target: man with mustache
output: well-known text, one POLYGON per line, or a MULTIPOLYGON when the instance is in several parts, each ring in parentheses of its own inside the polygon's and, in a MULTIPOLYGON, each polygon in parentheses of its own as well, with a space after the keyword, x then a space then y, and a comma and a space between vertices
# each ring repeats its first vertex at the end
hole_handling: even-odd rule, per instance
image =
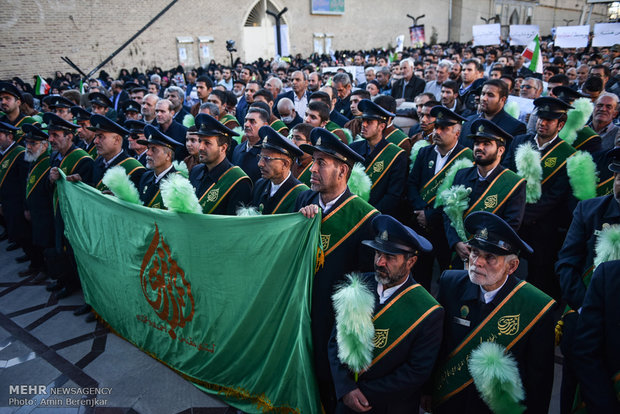
MULTIPOLYGON (((521 239, 509 224, 496 215, 485 211, 477 211, 466 217, 464 223, 465 230, 473 236, 469 241, 468 269, 445 271, 440 278, 438 300, 445 310, 444 339, 435 370, 432 401, 433 413, 491 413, 489 406, 483 401, 470 373, 470 355, 484 342, 493 342, 502 346, 515 361, 526 398, 521 403, 528 413, 548 413, 554 374, 554 317, 552 311, 556 302, 532 285, 515 277, 514 273, 519 265, 519 254, 532 252, 531 247, 521 239)), ((518 378, 503 379, 503 381, 517 382, 518 378)))
POLYGON ((372 412, 411 413, 418 412, 421 388, 430 376, 441 344, 443 321, 443 310, 427 291, 417 283, 417 272, 412 272, 419 253, 430 251, 433 247, 427 240, 388 215, 378 215, 371 221, 376 238, 361 242, 374 249, 374 272, 363 274, 361 279, 374 297, 374 325, 375 331, 373 360, 369 368, 360 374, 356 382, 350 369, 340 360, 336 329, 332 334, 329 345, 329 357, 339 405, 337 412, 372 412))
POLYGON ((77 134, 80 139, 80 141, 75 145, 87 152, 93 159, 97 159, 97 153, 94 141, 95 133, 87 128, 91 126, 90 121, 91 113, 85 109, 79 106, 72 106, 71 112, 79 127, 77 134))
POLYGON ((147 170, 142 176, 137 188, 142 202, 144 206, 163 209, 164 207, 160 191, 161 180, 176 172, 171 162, 174 160, 176 147, 181 146, 182 144, 165 135, 159 130, 151 125, 145 125, 143 132, 143 138, 137 140, 138 145, 147 146, 146 157, 145 156, 147 170))
POLYGON ((290 140, 283 136, 270 126, 264 126, 259 129, 261 142, 258 146, 260 150, 258 165, 262 178, 258 180, 254 187, 252 205, 258 208, 262 214, 279 214, 293 212, 297 196, 300 192, 308 190, 307 186, 298 181, 291 173, 291 168, 296 158, 300 157, 305 154, 290 140))
POLYGON ((259 143, 260 139, 258 132, 261 127, 269 124, 269 114, 264 109, 257 107, 250 107, 245 115, 244 128, 244 135, 245 141, 235 147, 233 152, 232 163, 238 166, 249 176, 253 183, 256 183, 260 177, 260 172, 258 166, 257 156, 259 153, 259 148, 255 146, 259 143))
MULTIPOLYGON (((476 211, 489 211, 499 216, 511 226, 517 232, 519 228, 524 215, 526 196, 526 181, 513 172, 501 165, 502 156, 512 140, 512 136, 490 121, 483 119, 478 119, 472 125, 472 133, 468 138, 473 140, 475 166, 465 169, 459 170, 454 177, 453 186, 462 185, 471 189, 467 208, 464 213, 464 217, 476 211)), ((466 261, 469 256, 469 246, 458 235, 448 216, 444 214, 444 226, 449 247, 456 252, 461 261, 466 261)))
MULTIPOLYGON (((11 83, 7 82, 0 82, 0 108, 3 113, 0 117, 0 121, 20 129, 23 124, 35 123, 35 119, 22 113, 20 109, 22 102, 22 95, 18 88, 11 83)), ((15 141, 20 145, 22 131, 18 129, 16 132, 15 141)))
POLYGON ((313 128, 310 138, 314 145, 302 144, 299 149, 312 155, 313 161, 311 168, 311 190, 303 192, 298 196, 295 211, 299 211, 308 218, 312 218, 322 209, 321 238, 323 264, 316 273, 313 284, 311 318, 311 323, 314 348, 314 363, 323 406, 328 413, 334 412, 337 402, 328 359, 327 349, 334 322, 334 314, 331 299, 334 287, 344 280, 345 274, 355 271, 372 271, 371 252, 361 241, 372 238, 371 218, 380 213, 359 197, 351 193, 347 184, 353 165, 357 162, 364 162, 363 158, 340 140, 337 136, 323 128, 313 128))

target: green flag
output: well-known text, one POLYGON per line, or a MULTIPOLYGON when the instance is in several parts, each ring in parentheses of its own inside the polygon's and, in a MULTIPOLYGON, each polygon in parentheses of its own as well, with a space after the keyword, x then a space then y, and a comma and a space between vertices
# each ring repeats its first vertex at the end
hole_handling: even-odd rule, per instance
POLYGON ((57 182, 62 215, 66 226, 65 233, 73 248, 86 300, 116 332, 196 384, 205 391, 248 413, 272 412, 309 413, 321 412, 312 363, 310 324, 310 292, 319 237, 320 216, 310 221, 300 214, 290 214, 243 217, 182 214, 130 204, 106 195, 82 183, 69 183, 62 179, 57 182))

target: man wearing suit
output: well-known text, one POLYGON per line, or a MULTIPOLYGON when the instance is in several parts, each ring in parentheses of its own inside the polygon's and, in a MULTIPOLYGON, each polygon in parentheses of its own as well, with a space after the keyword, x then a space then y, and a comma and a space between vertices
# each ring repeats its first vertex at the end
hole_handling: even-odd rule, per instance
POLYGON ((421 254, 417 266, 420 271, 417 280, 429 291, 435 257, 441 270, 447 269, 450 261, 450 249, 447 242, 443 221, 442 210, 434 207, 438 188, 443 182, 449 169, 459 160, 473 160, 472 150, 458 143, 464 118, 444 107, 436 106, 431 109, 430 115, 435 119, 435 130, 432 135, 432 145, 421 148, 417 154, 407 181, 407 197, 413 216, 411 220, 412 226, 416 231, 429 239, 434 247, 432 252, 421 254))
POLYGON ((525 393, 524 405, 528 413, 547 413, 551 395, 554 372, 554 319, 551 311, 555 304, 554 300, 527 282, 518 280, 513 274, 519 265, 519 254, 532 251, 529 245, 522 240, 508 223, 492 213, 479 211, 467 216, 464 224, 466 231, 474 236, 469 241, 470 248, 468 270, 445 271, 440 278, 438 301, 445 309, 444 339, 434 374, 432 404, 434 413, 491 413, 490 409, 482 399, 472 380, 468 365, 469 356, 483 342, 494 342, 504 347, 515 360, 525 393))
POLYGON ((352 86, 350 76, 346 73, 339 73, 333 76, 332 83, 333 87, 335 88, 338 96, 338 100, 334 106, 333 110, 341 114, 348 120, 352 119, 353 117, 350 106, 351 105, 350 101, 351 93, 352 86))
POLYGON ((569 105, 558 99, 544 96, 533 101, 538 113, 537 134, 516 136, 503 162, 506 167, 519 174, 524 174, 517 169, 515 153, 523 145, 530 145, 540 153, 540 162, 543 173, 541 183, 541 195, 537 202, 526 204, 522 225, 519 231, 520 236, 534 247, 534 254, 528 258, 528 281, 555 298, 560 298, 560 286, 554 272, 554 264, 569 225, 572 212, 573 200, 566 167, 566 160, 576 152, 573 147, 561 139, 558 134, 566 122, 569 105))
POLYGON ((246 140, 234 148, 232 158, 232 163, 238 166, 249 176, 253 183, 256 183, 260 177, 260 171, 258 167, 258 163, 257 156, 260 151, 256 145, 260 142, 259 129, 263 126, 269 125, 269 113, 261 107, 251 107, 246 114, 244 122, 244 137, 246 140))
POLYGON ((480 119, 485 119, 491 121, 513 137, 526 133, 526 125, 511 116, 504 110, 504 106, 509 93, 506 83, 498 79, 492 79, 483 83, 482 90, 480 97, 480 114, 476 114, 469 117, 463 127, 463 132, 460 140, 463 145, 473 149, 473 141, 467 137, 473 133, 472 125, 475 120, 480 119))
POLYGON ((180 143, 182 145, 175 148, 175 160, 182 161, 188 154, 185 145, 187 128, 178 122, 174 120, 175 111, 173 110, 171 101, 164 99, 160 99, 155 106, 156 118, 159 130, 165 135, 180 143))
POLYGON ((573 219, 571 223, 562 248, 559 253, 555 268, 560 280, 563 298, 571 308, 563 316, 563 332, 560 344, 564 358, 562 385, 562 412, 568 412, 572 409, 576 384, 577 369, 572 352, 575 345, 575 331, 579 315, 576 311, 580 310, 584 305, 584 298, 594 270, 595 248, 597 242, 602 231, 614 225, 620 225, 620 151, 619 147, 610 152, 611 161, 608 168, 614 173, 614 193, 612 194, 579 202, 573 213, 573 219))
MULTIPOLYGON (((461 185, 471 189, 467 208, 464 213, 464 217, 476 211, 488 211, 499 216, 517 232, 520 228, 526 206, 526 183, 524 179, 500 164, 503 154, 513 138, 492 122, 484 119, 478 119, 472 125, 473 132, 468 138, 474 141, 474 166, 458 171, 454 177, 453 186, 461 185)), ((465 261, 469 255, 469 246, 460 237, 449 217, 444 213, 444 226, 448 243, 451 249, 455 251, 461 260, 465 261)))
POLYGON ((262 178, 258 180, 254 187, 252 205, 258 208, 262 214, 280 214, 293 212, 298 194, 309 189, 292 175, 291 168, 296 159, 305 154, 293 142, 279 133, 269 126, 264 126, 259 129, 259 135, 262 142, 257 146, 260 150, 258 165, 262 178))
POLYGON ((415 97, 424 92, 425 85, 425 81, 419 78, 414 75, 414 61, 410 58, 400 61, 401 72, 403 77, 395 82, 394 83, 391 90, 391 95, 397 100, 401 99, 408 102, 413 102, 415 97))
POLYGON ((122 113, 121 109, 121 104, 126 101, 130 99, 128 93, 124 90, 122 81, 116 80, 111 83, 111 89, 113 93, 112 100, 113 108, 116 113, 122 113))
POLYGON ((577 374, 579 378, 581 397, 585 403, 585 408, 589 414, 608 413, 620 413, 620 401, 618 397, 618 391, 620 376, 620 358, 618 352, 620 348, 620 334, 618 330, 620 323, 620 312, 618 298, 620 294, 620 260, 614 260, 600 264, 594 273, 590 285, 587 289, 577 327, 575 342, 573 349, 577 374))
POLYGON ((194 133, 200 136, 199 158, 201 163, 193 168, 190 174, 189 180, 196 190, 196 194, 205 214, 216 214, 235 215, 237 208, 250 202, 252 193, 252 182, 242 169, 230 163, 226 157, 228 147, 232 136, 239 134, 227 128, 214 118, 207 114, 199 114, 196 118, 196 125, 197 129, 194 133))
POLYGON ((353 150, 364 157, 365 172, 370 178, 372 182, 369 203, 383 213, 399 218, 404 215, 403 210, 404 189, 407 177, 407 158, 404 150, 383 138, 383 132, 391 118, 395 116, 370 100, 365 99, 360 101, 358 107, 362 114, 362 125, 361 134, 364 140, 354 142, 350 145, 353 150))
POLYGON ((374 319, 375 337, 370 367, 360 374, 356 382, 351 370, 339 357, 339 345, 337 339, 338 326, 332 333, 329 346, 329 358, 338 400, 338 413, 364 412, 370 409, 378 413, 418 413, 421 387, 430 377, 441 343, 443 324, 443 310, 427 291, 414 280, 413 268, 419 253, 431 251, 432 246, 428 241, 390 216, 380 215, 373 218, 372 225, 375 236, 374 240, 364 240, 362 243, 374 249, 374 272, 363 274, 361 278, 374 297, 374 319))
POLYGON ((299 148, 313 156, 311 183, 311 190, 303 192, 298 196, 295 210, 299 210, 305 217, 312 218, 322 209, 321 238, 323 265, 319 265, 314 279, 312 296, 311 323, 314 348, 314 363, 321 396, 321 401, 326 412, 333 412, 336 405, 336 397, 329 364, 327 349, 334 322, 334 312, 332 308, 331 297, 334 287, 344 280, 344 275, 353 271, 372 271, 371 251, 360 242, 372 237, 371 226, 371 218, 379 212, 359 197, 351 194, 347 184, 354 162, 363 162, 363 157, 353 151, 336 136, 323 128, 313 128, 310 139, 315 145, 302 144, 299 148))
POLYGON ((147 146, 139 143, 139 140, 144 140, 144 129, 148 125, 141 121, 129 120, 124 123, 125 128, 129 130, 130 134, 128 136, 128 148, 132 151, 132 155, 146 168, 147 146))
POLYGON ((288 98, 294 103, 295 111, 303 120, 306 115, 306 109, 309 102, 310 91, 307 88, 308 81, 307 76, 303 71, 296 71, 291 74, 292 87, 292 91, 284 92, 279 95, 274 103, 274 114, 277 118, 281 116, 277 111, 278 101, 283 98, 288 98))

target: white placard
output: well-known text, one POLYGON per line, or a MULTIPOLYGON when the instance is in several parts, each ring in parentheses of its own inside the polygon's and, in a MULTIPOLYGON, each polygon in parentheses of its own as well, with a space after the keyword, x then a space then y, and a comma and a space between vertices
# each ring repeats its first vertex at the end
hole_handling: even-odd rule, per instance
POLYGON ((527 46, 534 38, 539 32, 539 25, 510 25, 510 45, 520 45, 527 46))
MULTIPOLYGON (((288 26, 284 24, 280 26, 282 56, 287 56, 290 54, 289 49, 288 26)), ((277 56, 277 30, 276 26, 273 26, 274 30, 274 39, 275 53, 277 56)))
POLYGON ((592 44, 593 47, 597 47, 612 46, 615 44, 620 44, 620 23, 599 23, 594 25, 594 36, 592 44))
POLYGON ((526 116, 532 113, 534 109, 533 99, 524 98, 516 96, 509 95, 507 99, 507 103, 510 102, 515 102, 518 104, 520 111, 519 118, 523 123, 527 119, 526 116))
POLYGON ((404 35, 400 35, 396 37, 396 46, 395 53, 398 53, 403 51, 404 47, 404 40, 405 36, 404 35))
POLYGON ((473 46, 497 45, 501 44, 500 43, 501 29, 500 24, 488 24, 484 25, 476 25, 472 26, 473 40, 473 46))
POLYGON ((341 66, 333 67, 335 66, 331 66, 329 67, 325 67, 321 69, 321 73, 338 73, 338 70, 343 70, 349 73, 354 77, 355 77, 356 71, 357 66, 341 66))
POLYGON ((560 26, 556 28, 555 45, 562 48, 576 48, 587 47, 590 27, 590 25, 584 25, 582 26, 560 26))
POLYGON ((180 47, 178 50, 179 54, 179 58, 181 62, 183 62, 187 60, 187 52, 185 47, 180 47))
POLYGON ((204 44, 201 46, 201 50, 203 58, 207 59, 210 57, 210 53, 209 48, 206 44, 204 44))

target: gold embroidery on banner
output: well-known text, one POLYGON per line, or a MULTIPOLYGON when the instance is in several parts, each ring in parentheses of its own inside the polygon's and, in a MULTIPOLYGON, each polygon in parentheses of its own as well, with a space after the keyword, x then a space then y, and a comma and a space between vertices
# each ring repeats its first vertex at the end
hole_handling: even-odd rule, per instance
POLYGON ((551 157, 546 159, 545 158, 544 166, 548 168, 554 168, 557 162, 557 157, 551 157))
POLYGON ((484 201, 484 204, 485 208, 490 209, 497 207, 498 199, 497 193, 493 195, 487 196, 484 201))
POLYGON ((388 339, 389 329, 376 329, 375 331, 375 335, 373 341, 373 346, 380 349, 385 347, 387 344, 388 339))
POLYGON ((217 200, 219 196, 219 188, 218 188, 211 190, 207 195, 207 201, 209 202, 213 202, 217 200))
POLYGON ((498 329, 500 335, 505 335, 512 336, 518 333, 519 327, 520 315, 507 315, 502 317, 498 321, 498 329))
POLYGON ((375 162, 373 165, 373 173, 379 173, 383 171, 384 167, 384 162, 382 159, 381 161, 375 162))

